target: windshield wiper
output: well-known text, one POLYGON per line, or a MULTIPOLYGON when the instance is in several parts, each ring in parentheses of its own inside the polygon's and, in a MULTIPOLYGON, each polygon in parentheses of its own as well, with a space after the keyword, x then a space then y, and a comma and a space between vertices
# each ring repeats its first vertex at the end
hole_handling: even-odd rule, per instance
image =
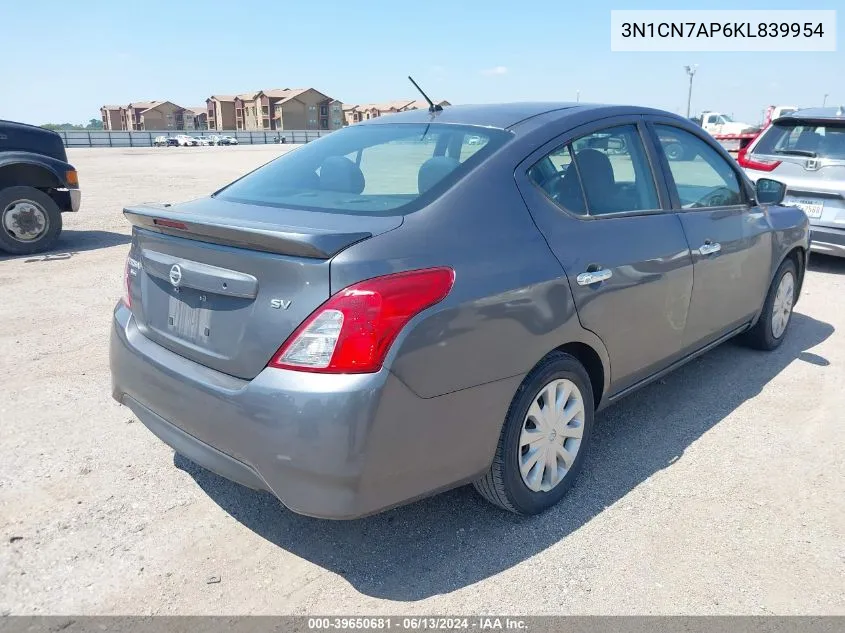
POLYGON ((806 150, 790 149, 784 150, 776 150, 775 152, 776 154, 789 155, 803 156, 813 158, 817 157, 819 155, 815 152, 806 150))

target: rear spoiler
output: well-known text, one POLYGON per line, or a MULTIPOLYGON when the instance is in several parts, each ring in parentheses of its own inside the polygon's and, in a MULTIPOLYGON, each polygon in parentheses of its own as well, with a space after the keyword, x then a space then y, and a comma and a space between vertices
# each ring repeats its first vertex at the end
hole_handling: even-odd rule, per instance
POLYGON ((199 241, 272 253, 319 259, 328 259, 354 243, 370 238, 373 234, 366 232, 341 232, 313 229, 306 233, 271 224, 246 221, 240 219, 214 218, 168 210, 169 205, 144 205, 124 209, 123 213, 132 225, 139 228, 160 233, 199 241))

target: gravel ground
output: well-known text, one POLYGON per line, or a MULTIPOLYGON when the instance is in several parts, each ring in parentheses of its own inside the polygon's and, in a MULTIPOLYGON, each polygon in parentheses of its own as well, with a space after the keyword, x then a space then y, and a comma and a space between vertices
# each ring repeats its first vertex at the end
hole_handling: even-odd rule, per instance
POLYGON ((206 193, 289 148, 275 146, 233 148, 91 149, 70 151, 85 189, 81 213, 65 216, 66 229, 57 249, 47 255, 0 259, 0 447, 0 612, 18 614, 413 614, 432 613, 561 614, 845 614, 845 391, 842 386, 845 346, 845 260, 815 257, 785 345, 771 355, 727 344, 601 414, 583 475, 567 499, 544 516, 526 519, 500 513, 466 487, 361 521, 327 522, 295 516, 269 496, 233 485, 177 456, 110 398, 107 343, 112 307, 119 296, 129 231, 120 211, 128 203, 183 200, 206 193))

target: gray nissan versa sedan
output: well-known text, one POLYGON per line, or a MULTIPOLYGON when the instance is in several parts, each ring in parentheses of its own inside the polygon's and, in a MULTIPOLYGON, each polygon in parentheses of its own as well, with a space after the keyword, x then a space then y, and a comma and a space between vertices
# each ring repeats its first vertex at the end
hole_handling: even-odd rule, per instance
POLYGON ((735 162, 701 128, 673 114, 643 108, 577 104, 451 106, 435 113, 418 110, 355 124, 292 151, 203 199, 180 204, 126 208, 134 233, 125 272, 126 294, 114 311, 111 353, 113 395, 174 450, 229 479, 271 492, 294 512, 325 518, 356 518, 470 481, 491 502, 516 513, 535 514, 560 501, 582 465, 596 411, 736 334, 758 349, 774 350, 785 336, 807 263, 809 224, 803 210, 781 206, 784 185, 761 177, 754 188, 735 162), (680 143, 685 160, 667 160, 664 146, 680 143))

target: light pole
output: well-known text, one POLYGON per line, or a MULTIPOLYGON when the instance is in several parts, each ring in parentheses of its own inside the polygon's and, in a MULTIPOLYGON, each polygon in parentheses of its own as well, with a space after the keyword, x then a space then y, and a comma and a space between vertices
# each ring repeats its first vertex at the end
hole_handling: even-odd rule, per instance
POLYGON ((826 101, 829 95, 830 94, 826 94, 828 93, 824 94, 822 107, 825 107, 826 105, 826 101))
POLYGON ((692 92, 693 78, 697 70, 697 65, 690 66, 688 65, 684 67, 689 77, 689 88, 688 92, 687 113, 687 117, 689 120, 691 108, 691 96, 692 92))

